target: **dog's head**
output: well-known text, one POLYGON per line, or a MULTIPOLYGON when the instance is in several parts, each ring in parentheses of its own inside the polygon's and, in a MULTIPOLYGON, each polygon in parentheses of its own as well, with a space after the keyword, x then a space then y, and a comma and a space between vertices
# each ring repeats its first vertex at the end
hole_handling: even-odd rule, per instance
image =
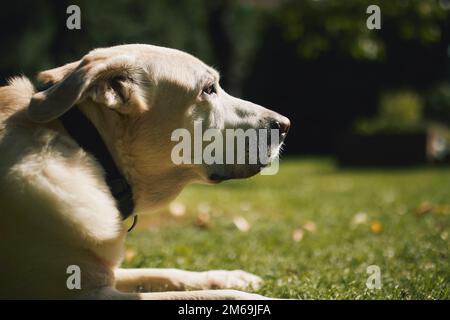
POLYGON ((179 192, 187 182, 200 181, 213 183, 228 179, 249 177, 257 173, 272 160, 276 158, 290 125, 287 118, 255 104, 230 96, 219 86, 219 73, 194 57, 181 51, 148 45, 125 45, 115 47, 94 50, 80 60, 62 67, 42 72, 39 76, 40 80, 51 85, 47 90, 35 94, 28 109, 28 115, 31 120, 44 123, 55 120, 75 105, 79 106, 97 128, 118 165, 133 186, 138 211, 164 203, 179 192), (242 129, 241 133, 248 134, 248 129, 255 129, 256 136, 262 139, 258 132, 276 129, 277 137, 268 132, 268 145, 252 148, 251 133, 245 136, 243 157, 245 163, 229 156, 231 152, 239 156, 239 143, 229 144, 233 140, 230 129, 242 129), (251 153, 258 152, 257 161, 250 163, 251 153), (270 161, 259 161, 263 153, 270 161), (207 153, 213 161, 205 159, 207 153))

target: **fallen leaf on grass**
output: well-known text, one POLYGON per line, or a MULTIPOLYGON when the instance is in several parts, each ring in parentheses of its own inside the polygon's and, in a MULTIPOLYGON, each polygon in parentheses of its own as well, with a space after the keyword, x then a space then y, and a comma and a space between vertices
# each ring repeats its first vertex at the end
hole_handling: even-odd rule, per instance
POLYGON ((137 252, 133 249, 126 249, 125 254, 125 261, 128 262, 132 261, 137 255, 137 252))
POLYGON ((241 231, 241 232, 245 232, 249 231, 250 227, 250 225, 246 219, 244 217, 240 216, 239 217, 235 217, 233 220, 234 225, 238 228, 237 229, 241 231))
POLYGON ((432 213, 437 214, 448 215, 446 214, 450 213, 450 206, 448 205, 437 205, 432 208, 432 213))
POLYGON ((367 222, 368 218, 367 214, 364 212, 358 212, 353 218, 351 223, 356 226, 357 225, 363 224, 367 222))
POLYGON ((202 212, 204 213, 199 213, 197 216, 195 223, 196 226, 202 228, 208 228, 210 225, 210 219, 211 221, 210 214, 207 212, 202 212))
POLYGON ((377 221, 372 221, 370 225, 371 230, 372 232, 377 234, 381 232, 382 230, 382 226, 381 222, 377 221))
POLYGON ((307 222, 303 225, 303 229, 305 229, 305 230, 310 232, 313 233, 317 231, 317 227, 316 225, 313 221, 309 221, 307 222))
POLYGON ((427 201, 424 201, 416 208, 415 213, 420 216, 431 212, 431 213, 436 214, 446 215, 450 213, 450 205, 439 205, 431 203, 427 201))
POLYGON ((424 201, 416 208, 415 213, 418 215, 423 215, 432 211, 433 207, 433 206, 430 202, 426 201, 424 201))
POLYGON ((184 216, 186 212, 186 208, 184 204, 179 202, 171 202, 169 206, 169 211, 171 215, 175 217, 179 217, 184 216))
POLYGON ((298 242, 299 242, 303 239, 304 235, 304 233, 303 229, 299 228, 297 229, 295 229, 292 235, 292 237, 293 241, 298 242))

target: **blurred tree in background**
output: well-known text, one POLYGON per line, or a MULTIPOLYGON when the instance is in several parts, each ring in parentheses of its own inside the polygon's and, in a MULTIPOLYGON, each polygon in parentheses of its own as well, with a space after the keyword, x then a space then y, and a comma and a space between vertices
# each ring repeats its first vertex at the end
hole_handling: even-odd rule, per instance
POLYGON ((147 43, 177 48, 192 53, 218 69, 222 75, 222 85, 231 92, 284 113, 291 118, 293 124, 288 142, 288 151, 324 153, 333 151, 334 139, 338 133, 351 129, 356 118, 378 114, 378 105, 384 92, 403 88, 414 91, 421 95, 435 85, 449 80, 450 67, 448 49, 450 42, 450 0, 398 0, 394 1, 348 0, 300 0, 296 1, 280 0, 122 0, 36 1, 16 0, 2 4, 0 37, 1 41, 0 75, 3 83, 8 77, 21 73, 32 77, 40 70, 57 66, 78 59, 92 48, 127 43, 147 43), (82 30, 68 30, 66 26, 66 8, 73 3, 79 5, 82 13, 82 30), (381 9, 382 22, 381 30, 368 30, 366 26, 366 8, 372 4, 378 4, 381 9))
POLYGON ((367 119, 360 119, 355 122, 355 129, 356 133, 367 135, 372 135, 380 133, 387 134, 419 132, 423 130, 425 126, 423 115, 423 103, 419 96, 415 91, 401 91, 391 92, 382 94, 378 114, 374 117, 367 119))
POLYGON ((450 127, 450 82, 447 82, 436 85, 429 93, 426 98, 426 114, 427 118, 428 118, 450 127))

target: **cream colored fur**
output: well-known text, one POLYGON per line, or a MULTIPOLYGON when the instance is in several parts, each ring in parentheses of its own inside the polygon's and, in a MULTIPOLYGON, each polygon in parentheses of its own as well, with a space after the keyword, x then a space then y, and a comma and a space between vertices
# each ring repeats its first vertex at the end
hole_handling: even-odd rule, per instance
POLYGON ((45 92, 36 92, 30 81, 24 77, 13 78, 7 86, 0 88, 0 298, 78 298, 101 299, 212 299, 220 298, 249 299, 262 297, 235 290, 202 290, 207 289, 243 289, 250 285, 257 287, 261 282, 260 278, 242 271, 220 271, 194 272, 171 269, 150 269, 130 270, 118 269, 122 260, 126 232, 113 199, 105 183, 103 169, 92 156, 83 151, 65 131, 58 119, 60 115, 76 104, 96 126, 115 161, 132 186, 136 205, 135 214, 147 214, 174 198, 188 182, 211 182, 210 174, 218 174, 236 178, 247 177, 256 173, 255 168, 194 165, 174 165, 169 156, 174 143, 170 141, 170 133, 177 128, 192 128, 193 120, 203 119, 208 127, 223 129, 231 127, 259 127, 267 118, 287 119, 259 106, 229 96, 218 86, 219 76, 217 72, 192 56, 176 50, 146 45, 127 45, 94 50, 81 60, 40 74, 39 81, 53 85, 45 92), (82 273, 82 290, 69 290, 66 285, 68 265, 79 265, 82 273), (217 95, 205 96, 201 89, 210 83, 217 83, 217 95), (138 291, 170 291, 160 292, 132 293, 138 291))

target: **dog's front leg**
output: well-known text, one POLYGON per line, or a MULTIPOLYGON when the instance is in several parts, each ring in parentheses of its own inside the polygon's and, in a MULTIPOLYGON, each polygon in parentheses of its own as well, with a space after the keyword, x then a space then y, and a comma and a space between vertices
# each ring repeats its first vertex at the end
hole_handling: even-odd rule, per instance
POLYGON ((252 274, 239 270, 230 271, 222 270, 216 270, 201 272, 197 272, 174 269, 115 269, 115 278, 116 288, 121 291, 128 292, 142 292, 165 291, 195 290, 214 289, 246 289, 251 288, 256 289, 260 287, 262 279, 252 274))

